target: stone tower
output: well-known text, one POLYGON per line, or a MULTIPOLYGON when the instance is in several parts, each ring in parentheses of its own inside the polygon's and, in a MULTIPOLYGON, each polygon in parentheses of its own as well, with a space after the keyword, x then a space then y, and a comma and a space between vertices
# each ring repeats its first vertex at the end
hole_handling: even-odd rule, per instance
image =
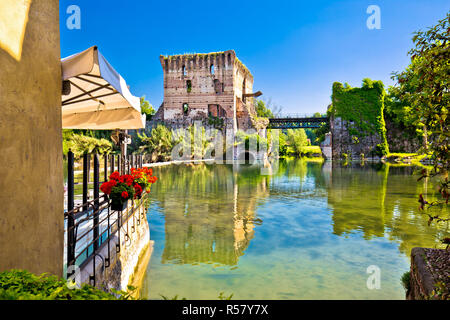
POLYGON ((253 93, 253 77, 249 70, 239 60, 233 50, 203 54, 190 54, 166 56, 159 56, 164 75, 164 101, 153 120, 163 120, 166 124, 178 127, 187 126, 198 120, 222 119, 225 129, 246 130, 252 127, 252 117, 255 113, 253 98, 259 96, 261 92, 253 93))

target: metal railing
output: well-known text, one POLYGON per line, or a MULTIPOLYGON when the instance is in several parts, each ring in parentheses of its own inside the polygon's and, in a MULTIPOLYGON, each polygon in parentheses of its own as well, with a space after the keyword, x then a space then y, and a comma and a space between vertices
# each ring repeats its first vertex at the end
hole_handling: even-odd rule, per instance
POLYGON ((325 118, 327 117, 326 114, 322 114, 319 116, 314 115, 316 114, 298 113, 285 113, 281 114, 275 114, 273 118, 271 119, 304 119, 321 118, 325 118))
MULTIPOLYGON (((143 194, 141 199, 128 201, 132 203, 123 211, 112 211, 110 207, 110 201, 105 194, 100 195, 100 162, 98 154, 83 154, 82 191, 82 202, 75 207, 74 155, 70 150, 67 157, 67 208, 64 213, 66 235, 65 240, 65 256, 68 278, 73 272, 69 267, 75 265, 79 267, 86 265, 89 261, 93 260, 93 275, 90 280, 95 286, 95 256, 102 250, 104 245, 108 245, 108 252, 104 262, 104 267, 109 267, 110 261, 110 240, 117 233, 120 240, 120 231, 124 223, 126 223, 125 235, 128 239, 128 220, 133 217, 132 233, 135 231, 135 219, 140 224, 142 218, 146 218, 140 212, 140 208, 148 195, 143 194), (90 159, 93 155, 93 191, 93 200, 89 200, 89 183, 91 171, 90 159)), ((125 160, 125 165, 121 164, 123 157, 112 155, 104 155, 104 181, 108 180, 108 173, 115 171, 130 173, 132 167, 142 167, 143 163, 142 155, 130 155, 125 160), (117 163, 117 170, 114 164, 117 163)), ((118 241, 116 251, 120 252, 120 241, 118 241)))
POLYGON ((111 262, 111 238, 117 237, 115 252, 119 253, 121 249, 120 239, 122 231, 126 239, 131 239, 130 234, 136 232, 136 226, 140 226, 142 219, 146 219, 144 210, 141 209, 147 199, 147 194, 144 194, 141 199, 128 201, 132 203, 123 211, 113 211, 110 207, 110 201, 105 194, 100 197, 79 206, 64 214, 65 222, 67 228, 66 257, 68 273, 67 271, 67 278, 74 272, 68 268, 75 265, 81 268, 92 260, 93 264, 92 274, 89 280, 95 287, 95 282, 96 264, 95 257, 107 245, 107 254, 103 257, 104 268, 109 267, 111 262))

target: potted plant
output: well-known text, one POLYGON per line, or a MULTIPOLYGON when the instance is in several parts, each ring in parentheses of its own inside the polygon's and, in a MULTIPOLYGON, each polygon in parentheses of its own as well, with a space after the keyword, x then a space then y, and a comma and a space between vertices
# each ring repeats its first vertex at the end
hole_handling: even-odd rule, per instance
POLYGON ((141 198, 143 192, 149 193, 150 191, 150 187, 152 183, 156 182, 157 178, 153 176, 153 172, 151 168, 132 168, 131 173, 134 179, 135 197, 136 198, 141 198))
POLYGON ((100 188, 101 191, 108 195, 111 200, 111 210, 121 211, 127 207, 128 200, 133 199, 135 195, 135 189, 133 183, 135 178, 131 175, 121 175, 116 171, 109 176, 110 180, 102 184, 100 188))

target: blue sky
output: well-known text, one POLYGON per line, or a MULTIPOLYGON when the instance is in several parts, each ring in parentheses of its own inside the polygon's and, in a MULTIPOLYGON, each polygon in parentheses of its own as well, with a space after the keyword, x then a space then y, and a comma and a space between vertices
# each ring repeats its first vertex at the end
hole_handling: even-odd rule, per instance
POLYGON ((163 74, 159 59, 159 54, 201 53, 234 49, 238 57, 250 70, 254 76, 254 89, 263 91, 262 98, 282 107, 283 113, 303 113, 324 112, 330 100, 332 82, 348 82, 352 86, 360 86, 362 79, 367 77, 382 81, 387 85, 392 84, 391 71, 401 71, 410 62, 407 53, 412 46, 411 38, 414 31, 432 26, 450 10, 450 0, 367 0, 251 1, 242 0, 206 1, 178 1, 60 0, 61 56, 65 57, 95 45, 112 65, 127 81, 133 94, 146 97, 157 109, 163 100, 163 74), (365 23, 370 15, 365 12, 369 5, 378 5, 381 10, 381 30, 369 30, 365 23), (65 24, 70 15, 66 12, 68 6, 75 4, 81 8, 81 30, 69 30, 65 24))

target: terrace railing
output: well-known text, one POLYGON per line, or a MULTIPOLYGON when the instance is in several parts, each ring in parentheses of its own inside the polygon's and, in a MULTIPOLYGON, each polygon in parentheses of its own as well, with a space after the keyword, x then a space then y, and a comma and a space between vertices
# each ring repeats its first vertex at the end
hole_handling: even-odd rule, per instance
MULTIPOLYGON (((105 245, 108 246, 108 252, 104 262, 104 267, 109 267, 110 261, 110 239, 117 234, 119 240, 121 228, 125 233, 125 237, 129 239, 129 222, 132 222, 131 232, 135 232, 135 224, 140 224, 145 217, 143 211, 139 209, 148 196, 144 193, 141 199, 129 201, 127 207, 124 211, 111 211, 110 202, 106 194, 100 195, 100 162, 98 154, 85 154, 82 159, 82 201, 75 206, 75 182, 74 155, 70 150, 67 156, 67 208, 64 213, 66 238, 65 243, 65 256, 68 278, 74 271, 69 267, 75 265, 81 268, 92 259, 93 263, 93 274, 90 279, 95 286, 95 259, 93 259, 105 245), (93 179, 92 187, 93 199, 89 201, 90 195, 89 183, 91 171, 91 155, 93 159, 92 163, 93 179), (126 222, 126 229, 122 228, 126 222)), ((109 155, 104 154, 103 159, 103 179, 107 182, 109 174, 116 170, 120 171, 121 156, 109 155), (115 164, 117 162, 117 170, 115 164)), ((125 166, 122 166, 128 174, 133 167, 142 167, 143 159, 141 155, 129 155, 126 160, 125 166)), ((116 252, 120 252, 120 240, 116 245, 116 252)))

